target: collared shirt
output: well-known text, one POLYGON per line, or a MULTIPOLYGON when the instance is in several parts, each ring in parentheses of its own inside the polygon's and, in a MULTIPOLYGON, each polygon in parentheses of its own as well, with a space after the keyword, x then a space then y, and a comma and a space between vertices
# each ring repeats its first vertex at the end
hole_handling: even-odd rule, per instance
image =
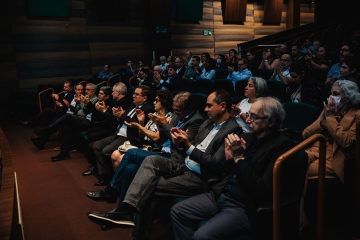
MULTIPOLYGON (((205 152, 207 148, 215 136, 221 128, 225 121, 220 124, 218 124, 218 125, 214 123, 212 129, 202 142, 195 147, 200 150, 200 151, 205 152)), ((190 170, 198 173, 201 174, 200 165, 200 164, 190 159, 189 154, 190 156, 192 152, 195 148, 192 144, 186 152, 187 156, 188 155, 185 159, 185 164, 190 170)))
POLYGON ((232 72, 232 73, 228 75, 227 79, 232 81, 233 82, 234 90, 235 88, 236 81, 243 80, 248 80, 251 76, 252 78, 252 72, 247 68, 242 70, 232 72))
MULTIPOLYGON (((127 125, 123 123, 121 124, 119 124, 117 130, 117 135, 120 136, 127 137, 127 125)), ((144 102, 143 104, 137 106, 130 111, 129 112, 127 115, 128 116, 131 118, 136 114, 136 109, 140 108, 145 104, 148 102, 144 102)))

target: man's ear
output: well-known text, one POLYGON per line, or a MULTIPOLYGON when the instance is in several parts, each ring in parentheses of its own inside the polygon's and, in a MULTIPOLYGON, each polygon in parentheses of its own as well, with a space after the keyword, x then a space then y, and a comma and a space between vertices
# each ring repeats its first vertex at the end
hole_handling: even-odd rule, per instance
POLYGON ((271 127, 273 127, 276 123, 276 119, 274 118, 269 118, 268 120, 270 128, 271 127))

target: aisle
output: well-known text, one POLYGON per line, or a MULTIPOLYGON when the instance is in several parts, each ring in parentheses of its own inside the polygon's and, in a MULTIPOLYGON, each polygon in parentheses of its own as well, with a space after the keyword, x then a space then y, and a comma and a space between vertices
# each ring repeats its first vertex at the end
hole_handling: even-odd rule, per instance
POLYGON ((130 234, 131 229, 121 229, 119 228, 106 231, 102 231, 99 226, 92 222, 87 218, 86 213, 90 211, 109 211, 117 205, 104 202, 95 202, 86 197, 85 192, 91 190, 97 190, 102 188, 93 185, 96 180, 95 176, 82 177, 82 172, 87 168, 88 164, 82 154, 77 152, 71 153, 71 159, 57 162, 51 162, 49 158, 59 153, 52 150, 58 143, 54 140, 48 143, 43 150, 39 151, 30 141, 30 137, 34 135, 32 129, 21 124, 17 121, 0 121, 0 126, 3 130, 11 147, 14 169, 17 175, 19 190, 21 210, 24 226, 25 239, 30 240, 69 239, 74 240, 79 239, 119 239, 126 240, 131 239, 130 234))

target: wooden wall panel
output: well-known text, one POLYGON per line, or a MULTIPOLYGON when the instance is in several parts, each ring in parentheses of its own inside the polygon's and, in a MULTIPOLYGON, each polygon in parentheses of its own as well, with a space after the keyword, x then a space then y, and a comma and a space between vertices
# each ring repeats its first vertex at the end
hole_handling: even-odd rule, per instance
POLYGON ((14 81, 18 79, 17 76, 17 72, 16 63, 14 62, 0 62, 0 82, 3 81, 14 81))

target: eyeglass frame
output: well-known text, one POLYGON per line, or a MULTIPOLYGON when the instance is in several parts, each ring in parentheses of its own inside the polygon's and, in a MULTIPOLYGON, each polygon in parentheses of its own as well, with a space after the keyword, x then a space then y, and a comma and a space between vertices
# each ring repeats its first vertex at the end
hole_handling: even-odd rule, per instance
POLYGON ((251 113, 247 112, 244 114, 246 115, 246 119, 250 118, 248 119, 252 120, 250 121, 253 122, 257 120, 261 120, 266 119, 268 120, 270 117, 271 116, 257 117, 256 114, 254 118, 254 114, 249 114, 251 113))

